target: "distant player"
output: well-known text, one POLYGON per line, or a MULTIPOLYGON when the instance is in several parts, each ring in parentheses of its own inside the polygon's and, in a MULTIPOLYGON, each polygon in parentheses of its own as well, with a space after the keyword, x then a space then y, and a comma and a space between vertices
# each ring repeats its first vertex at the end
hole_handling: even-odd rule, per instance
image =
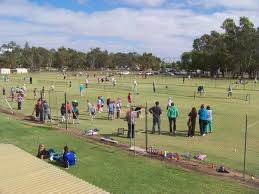
POLYGON ((228 97, 232 97, 233 89, 231 85, 230 84, 227 90, 228 96, 228 97))
POLYGON ((199 96, 204 95, 205 91, 204 86, 198 86, 198 94, 199 96))

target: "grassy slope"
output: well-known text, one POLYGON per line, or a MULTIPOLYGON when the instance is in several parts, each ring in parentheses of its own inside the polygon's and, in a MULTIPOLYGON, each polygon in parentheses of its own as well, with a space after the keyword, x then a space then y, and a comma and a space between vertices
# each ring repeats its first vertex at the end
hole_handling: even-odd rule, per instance
MULTIPOLYGON (((256 120, 259 109, 258 104, 259 95, 257 91, 242 90, 244 86, 237 86, 234 90, 234 95, 244 99, 247 92, 252 94, 252 100, 250 105, 245 101, 225 99, 226 95, 226 89, 231 81, 227 80, 220 80, 216 82, 213 80, 197 79, 190 81, 186 79, 185 84, 182 86, 182 79, 172 78, 155 77, 146 79, 137 78, 139 86, 140 95, 134 96, 134 104, 143 104, 147 101, 150 108, 156 100, 160 101, 162 107, 164 111, 168 96, 172 96, 180 110, 180 116, 177 122, 177 129, 181 132, 178 137, 173 137, 166 135, 159 136, 155 135, 149 135, 149 145, 175 152, 179 152, 204 153, 208 155, 208 162, 223 164, 231 168, 242 170, 243 166, 243 147, 244 143, 243 139, 244 133, 245 113, 249 114, 249 127, 248 142, 247 169, 249 173, 259 175, 259 170, 258 166, 259 160, 259 151, 257 147, 259 136, 258 130, 259 124, 252 125, 256 120), (199 107, 201 103, 210 104, 213 110, 214 116, 213 124, 216 131, 213 134, 202 138, 198 136, 193 139, 186 138, 186 124, 188 112, 192 106, 199 107), (198 84, 204 84, 206 89, 206 96, 211 98, 197 98, 183 97, 193 95, 193 91, 195 91, 198 84), (154 79, 157 84, 157 93, 153 95, 152 88, 152 82, 154 79), (165 85, 168 85, 169 91, 165 91, 165 85), (216 86, 220 88, 214 88, 216 86)), ((60 104, 64 101, 63 91, 67 90, 69 100, 78 99, 80 106, 81 120, 80 125, 74 126, 83 129, 89 127, 97 127, 101 129, 101 133, 111 135, 116 131, 118 127, 123 127, 127 128, 126 123, 122 120, 106 121, 107 113, 99 114, 94 122, 89 122, 86 110, 86 99, 89 99, 92 103, 96 103, 97 96, 100 95, 113 98, 122 97, 124 105, 126 105, 126 99, 128 91, 132 89, 132 81, 133 77, 127 77, 118 78, 118 84, 115 89, 109 85, 104 86, 96 84, 96 80, 91 76, 90 81, 90 88, 85 92, 84 97, 79 97, 79 83, 84 81, 71 78, 73 88, 67 88, 66 82, 62 85, 63 79, 57 80, 57 74, 53 73, 43 73, 39 74, 33 74, 34 85, 26 84, 30 90, 34 87, 41 88, 43 83, 47 89, 53 80, 56 89, 63 92, 61 92, 50 95, 50 104, 52 108, 52 116, 58 117, 60 104)), ((31 114, 34 100, 25 100, 24 107, 25 114, 31 114)), ((0 86, 5 85, 8 87, 12 86, 16 86, 18 82, 22 83, 22 76, 17 76, 18 80, 7 83, 0 82, 0 86)), ((144 146, 145 142, 145 135, 138 132, 136 142, 139 145, 144 146)), ((162 130, 168 133, 168 122, 164 112, 162 120, 162 130)), ((143 118, 137 121, 137 128, 141 130, 145 129, 143 118)), ((130 142, 126 138, 114 136, 120 142, 130 142)), ((148 128, 151 129, 151 115, 149 115, 148 121, 148 128)), ((251 82, 245 89, 251 89, 254 87, 251 82)), ((32 92, 30 92, 27 97, 32 98, 32 92)), ((196 132, 198 132, 198 126, 196 126, 196 132)), ((49 97, 47 93, 47 99, 49 102, 49 97)), ((1 100, 1 105, 5 105, 1 100)), ((12 105, 16 107, 16 102, 12 105)))
POLYGON ((32 154, 36 153, 38 144, 43 143, 48 147, 54 148, 56 150, 60 151, 64 145, 69 145, 71 149, 75 150, 78 156, 78 162, 77 166, 70 168, 68 172, 113 193, 195 193, 199 194, 204 193, 224 193, 228 194, 235 193, 245 193, 249 194, 258 193, 258 191, 242 186, 238 183, 220 180, 220 179, 182 170, 157 161, 152 161, 142 157, 134 157, 125 152, 106 146, 97 144, 93 144, 77 138, 68 135, 58 131, 45 128, 33 127, 23 124, 0 113, 0 143, 11 143, 23 149, 32 154))

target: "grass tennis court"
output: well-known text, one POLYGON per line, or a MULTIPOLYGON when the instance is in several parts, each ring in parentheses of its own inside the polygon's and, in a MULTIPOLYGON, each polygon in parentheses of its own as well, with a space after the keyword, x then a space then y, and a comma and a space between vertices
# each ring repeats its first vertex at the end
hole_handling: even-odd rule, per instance
MULTIPOLYGON (((245 114, 248 113, 248 137, 247 172, 252 175, 259 175, 259 152, 258 148, 259 142, 259 135, 258 131, 259 125, 257 117, 259 110, 258 104, 259 102, 259 87, 250 80, 247 85, 235 85, 233 92, 233 99, 227 99, 227 88, 230 83, 234 83, 236 80, 193 79, 190 80, 186 79, 183 85, 182 78, 162 77, 150 77, 144 80, 139 76, 117 76, 117 86, 113 87, 111 83, 103 84, 97 84, 97 79, 91 74, 89 80, 89 88, 84 91, 84 97, 79 97, 79 85, 84 82, 85 77, 79 78, 70 76, 64 81, 62 76, 58 78, 57 73, 32 73, 33 81, 33 85, 26 84, 28 92, 25 99, 23 113, 27 115, 31 114, 36 100, 34 100, 32 91, 35 86, 39 89, 44 85, 47 90, 51 85, 55 85, 55 92, 46 93, 46 99, 50 105, 52 115, 56 121, 50 125, 64 127, 64 124, 56 122, 60 115, 59 109, 64 100, 64 92, 67 91, 67 96, 70 101, 75 99, 79 101, 80 121, 80 125, 75 125, 69 124, 69 127, 84 129, 89 128, 101 128, 101 134, 108 135, 122 143, 129 143, 128 138, 116 136, 117 128, 122 127, 127 128, 127 123, 122 119, 110 121, 107 120, 107 111, 101 114, 97 114, 97 118, 92 122, 86 110, 86 99, 95 104, 98 96, 109 97, 115 99, 121 97, 123 101, 123 106, 127 106, 127 93, 133 89, 133 80, 137 79, 139 95, 133 95, 133 105, 143 105, 147 102, 149 108, 153 105, 155 101, 159 101, 163 109, 162 126, 163 136, 148 134, 149 146, 154 146, 160 149, 181 153, 189 152, 194 153, 202 153, 208 155, 206 162, 210 163, 223 164, 232 169, 243 170, 244 135, 245 119, 245 114), (197 136, 191 139, 186 137, 187 131, 186 123, 190 109, 194 106, 197 108, 203 103, 206 105, 210 105, 213 111, 213 122, 214 130, 213 134, 203 137, 197 136), (180 115, 177 121, 178 136, 174 137, 168 135, 168 120, 166 116, 166 107, 168 96, 172 96, 174 101, 180 110, 180 115), (194 97, 194 93, 197 89, 197 85, 204 85, 206 93, 204 97, 194 97), (157 93, 153 94, 152 85, 153 80, 156 83, 157 93), (67 87, 70 80, 72 81, 72 88, 67 87), (247 99, 247 94, 250 94, 250 105, 247 99)), ((137 122, 137 127, 138 131, 136 139, 137 146, 145 147, 145 134, 143 133, 145 126, 144 111, 141 117, 137 122)), ((8 94, 10 86, 23 85, 23 75, 10 75, 11 82, 0 82, 1 87, 5 86, 8 94)), ((148 129, 152 128, 152 116, 148 114, 148 129)), ((1 99, 1 106, 7 108, 5 102, 1 99)), ((10 102, 15 109, 18 104, 10 102)), ((200 131, 196 126, 196 132, 200 131)), ((126 108, 122 111, 126 112, 126 108)))
POLYGON ((0 143, 10 143, 34 155, 36 154, 38 144, 43 143, 48 147, 57 150, 61 150, 64 145, 67 145, 77 153, 78 162, 77 165, 65 171, 107 191, 113 193, 198 193, 224 193, 228 194, 235 193, 247 193, 252 194, 258 193, 258 190, 252 189, 235 182, 224 180, 210 176, 206 176, 199 173, 185 171, 162 162, 156 161, 141 157, 134 157, 130 154, 112 147, 99 144, 95 144, 64 133, 60 131, 48 128, 34 127, 20 122, 0 113, 0 120, 1 124, 0 131, 0 143))

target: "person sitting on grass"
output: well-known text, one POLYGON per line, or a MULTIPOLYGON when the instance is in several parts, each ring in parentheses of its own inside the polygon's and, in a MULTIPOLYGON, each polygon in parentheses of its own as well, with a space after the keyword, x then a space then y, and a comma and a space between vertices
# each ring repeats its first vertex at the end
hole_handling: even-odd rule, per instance
POLYGON ((63 153, 64 154, 58 154, 54 153, 50 155, 52 155, 50 158, 51 162, 53 160, 58 162, 64 167, 68 169, 70 165, 71 166, 72 166, 76 164, 76 153, 72 151, 69 150, 68 146, 64 146, 63 153))
POLYGON ((37 157, 41 159, 46 159, 50 158, 50 153, 48 152, 43 144, 40 144, 38 148, 38 150, 37 157))

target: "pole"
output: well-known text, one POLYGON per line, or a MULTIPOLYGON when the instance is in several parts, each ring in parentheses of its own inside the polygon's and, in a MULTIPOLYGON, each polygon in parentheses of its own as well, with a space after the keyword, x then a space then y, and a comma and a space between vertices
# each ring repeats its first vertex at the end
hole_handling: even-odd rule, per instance
POLYGON ((146 152, 148 149, 148 132, 147 119, 148 114, 147 107, 147 103, 146 101, 145 114, 145 128, 146 132, 145 130, 146 134, 146 143, 145 141, 146 145, 146 152))
MULTIPOLYGON (((134 155, 136 155, 136 151, 135 147, 136 141, 136 127, 135 125, 134 132, 134 155)), ((134 117, 137 112, 135 111, 134 111, 134 115, 133 115, 134 117)))
POLYGON ((245 138, 244 153, 244 160, 243 175, 244 180, 245 179, 246 169, 246 158, 247 144, 247 127, 248 117, 246 113, 245 129, 245 138))
POLYGON ((67 100, 67 95, 65 91, 65 102, 66 112, 65 117, 65 121, 66 127, 65 125, 66 129, 67 131, 68 125, 67 112, 67 108, 66 104, 67 100))
POLYGON ((43 111, 43 90, 41 90, 40 95, 40 102, 41 100, 40 109, 40 122, 44 122, 43 111))
POLYGON ((51 112, 51 102, 50 93, 50 89, 48 93, 49 93, 49 103, 50 111, 50 115, 52 115, 51 112))

